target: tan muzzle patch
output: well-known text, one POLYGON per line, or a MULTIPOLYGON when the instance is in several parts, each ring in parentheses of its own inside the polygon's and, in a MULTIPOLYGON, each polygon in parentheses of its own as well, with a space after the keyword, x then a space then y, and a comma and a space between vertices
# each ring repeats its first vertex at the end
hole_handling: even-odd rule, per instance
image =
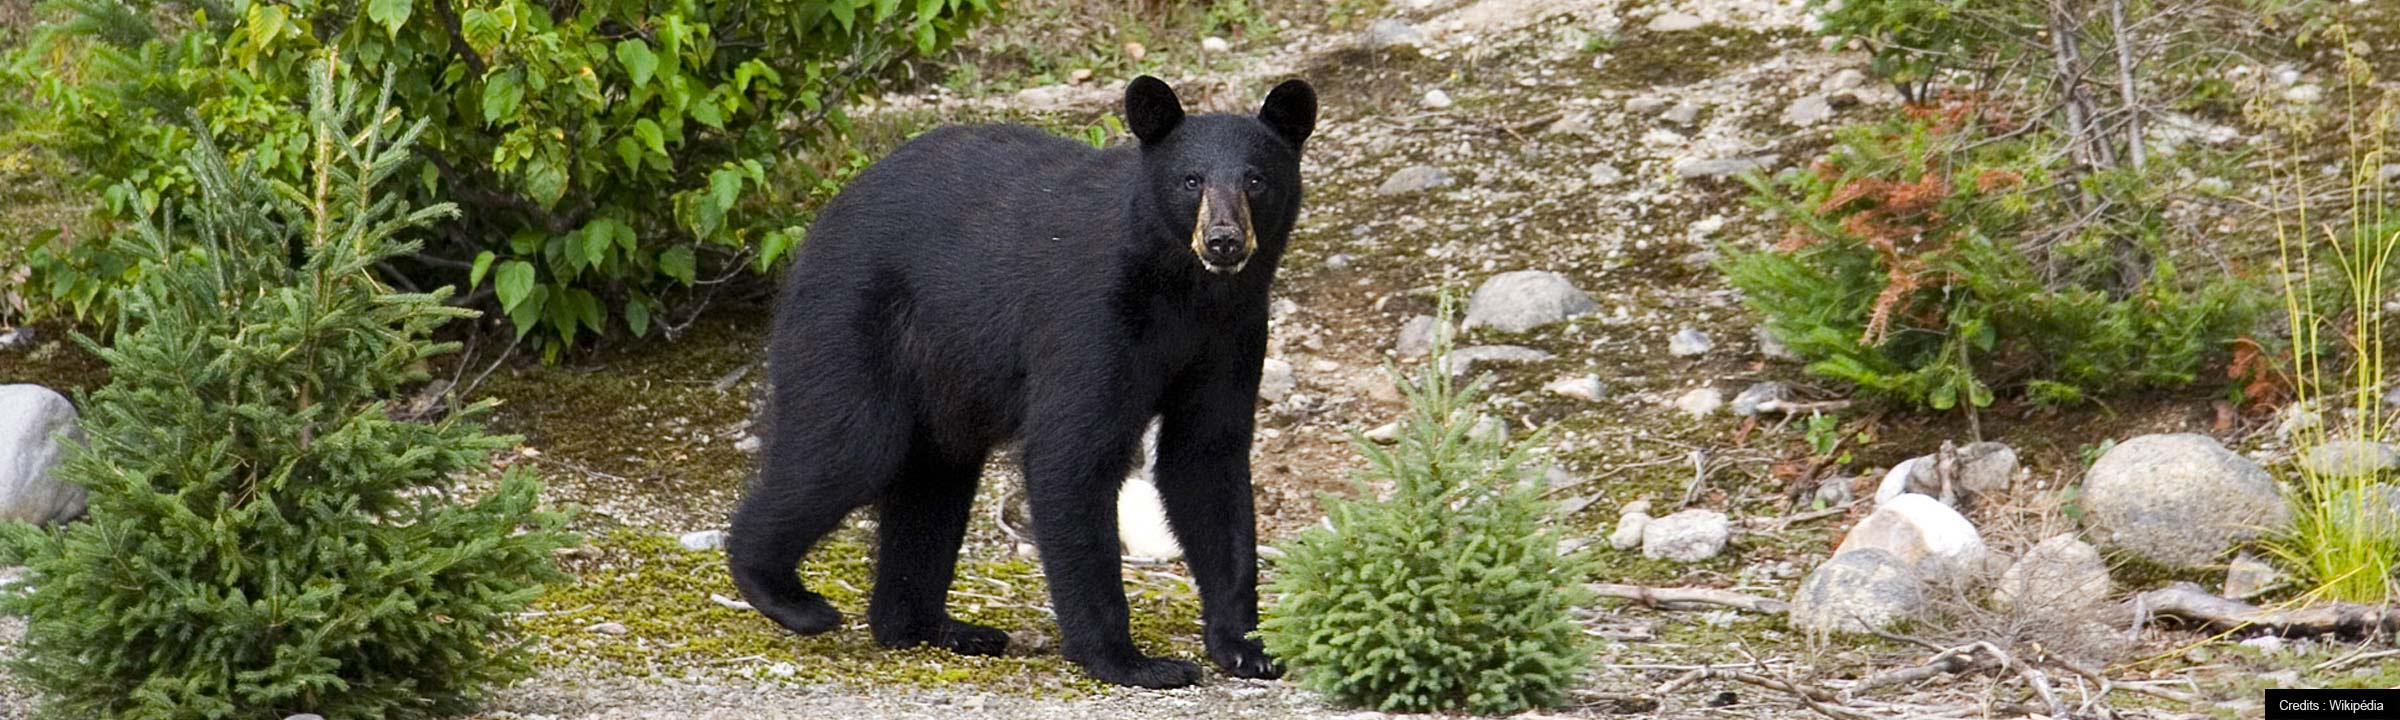
POLYGON ((1237 195, 1229 201, 1220 204, 1217 197, 1219 193, 1213 189, 1204 192, 1196 214, 1193 230, 1190 239, 1190 248, 1206 269, 1217 274, 1235 274, 1243 270, 1256 248, 1256 237, 1250 221, 1246 198, 1237 195), (1208 242, 1211 229, 1228 229, 1237 228, 1242 238, 1241 253, 1228 264, 1212 260, 1208 242))

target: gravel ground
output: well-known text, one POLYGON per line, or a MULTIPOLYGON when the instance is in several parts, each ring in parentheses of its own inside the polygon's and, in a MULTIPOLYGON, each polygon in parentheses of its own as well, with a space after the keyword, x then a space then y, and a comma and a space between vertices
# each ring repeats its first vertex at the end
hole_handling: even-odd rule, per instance
POLYGON ((678 720, 756 720, 841 718, 861 720, 942 719, 965 717, 1025 720, 1052 718, 1238 718, 1263 720, 1339 716, 1307 695, 1283 683, 1219 679, 1197 687, 1171 691, 1114 691, 1093 697, 1065 700, 1003 695, 970 691, 903 691, 865 692, 845 686, 793 686, 739 681, 728 683, 688 683, 671 680, 648 681, 563 673, 542 675, 499 694, 486 714, 475 716, 476 720, 625 720, 674 718, 678 720))

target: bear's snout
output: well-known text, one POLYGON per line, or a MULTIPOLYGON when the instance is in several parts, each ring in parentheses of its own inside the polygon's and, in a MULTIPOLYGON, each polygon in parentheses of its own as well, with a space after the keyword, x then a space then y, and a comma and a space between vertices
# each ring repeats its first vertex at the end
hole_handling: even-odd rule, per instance
POLYGON ((1235 272, 1247 261, 1246 235, 1241 228, 1229 225, 1218 225, 1206 229, 1204 233, 1202 259, 1214 272, 1235 272))

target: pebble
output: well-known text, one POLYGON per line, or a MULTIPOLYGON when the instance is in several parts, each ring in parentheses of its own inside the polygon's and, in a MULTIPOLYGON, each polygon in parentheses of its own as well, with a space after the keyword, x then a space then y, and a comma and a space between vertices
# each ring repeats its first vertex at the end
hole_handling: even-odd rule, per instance
POLYGON ((1644 524, 1642 532, 1642 552, 1645 557, 1690 563, 1705 560, 1715 556, 1723 550, 1730 536, 1731 524, 1728 516, 1719 511, 1694 508, 1651 520, 1644 524))
POLYGON ((1821 123, 1831 118, 1833 114, 1832 103, 1823 95, 1810 95, 1795 99, 1783 111, 1780 118, 1784 124, 1799 127, 1810 127, 1821 123))
POLYGON ((1661 33, 1680 32, 1698 29, 1707 23, 1700 17, 1680 11, 1670 11, 1653 17, 1646 26, 1649 31, 1661 33))
POLYGON ((1201 46, 1204 51, 1215 53, 1221 53, 1230 50, 1230 43, 1222 37, 1210 36, 1202 40, 1201 46))
POLYGON ((1543 390, 1552 394, 1593 402, 1600 400, 1606 393, 1606 385, 1595 375, 1586 375, 1565 377, 1557 379, 1543 386, 1543 390))
POLYGON ((1745 417, 1756 416, 1761 410, 1761 406, 1769 402, 1779 402, 1788 401, 1791 397, 1791 389, 1782 383, 1773 381, 1762 381, 1753 384, 1740 393, 1732 400, 1730 409, 1735 415, 1745 417))
POLYGON ((1673 402, 1677 409, 1692 417, 1705 417, 1716 413, 1725 403, 1721 392, 1712 387, 1702 387, 1689 391, 1673 402))
POLYGON ((727 537, 726 531, 715 529, 690 532, 682 534, 678 539, 679 545, 690 550, 700 551, 715 550, 723 548, 727 537))
POLYGON ((614 636, 621 636, 627 634, 628 630, 626 626, 619 622, 609 621, 586 626, 585 631, 614 636))
POLYGON ((1706 333, 1697 329, 1687 327, 1674 334, 1669 341, 1669 353, 1677 357, 1691 357, 1703 355, 1713 348, 1713 341, 1706 333))
POLYGON ((1271 403, 1283 402, 1296 388, 1297 384, 1293 368, 1289 362, 1278 358, 1266 358, 1262 364, 1262 373, 1259 385, 1259 397, 1271 403))
POLYGON ((1413 165, 1395 172, 1379 185, 1376 192, 1382 195, 1395 195, 1413 193, 1443 187, 1452 183, 1452 177, 1440 169, 1427 165, 1413 165))
POLYGON ((1424 106, 1434 109, 1445 109, 1450 107, 1454 104, 1452 98, 1444 91, 1439 88, 1427 91, 1421 101, 1424 106))

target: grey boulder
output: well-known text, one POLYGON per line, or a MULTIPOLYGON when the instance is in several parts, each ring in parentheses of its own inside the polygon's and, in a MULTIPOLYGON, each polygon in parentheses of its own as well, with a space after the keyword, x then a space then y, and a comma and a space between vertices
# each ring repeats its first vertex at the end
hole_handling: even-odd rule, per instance
POLYGON ((1788 621, 1796 629, 1819 636, 1835 633, 1865 633, 1890 627, 1902 621, 1922 616, 1931 606, 1924 581, 1916 575, 1907 561, 1881 549, 1863 549, 1839 553, 1815 570, 1802 582, 1791 603, 1788 621))
POLYGON ((1531 270, 1519 270, 1496 275, 1484 282, 1471 296, 1463 323, 1463 329, 1487 327, 1513 333, 1520 333, 1594 312, 1598 306, 1589 296, 1564 277, 1554 272, 1531 270))
POLYGON ((2236 546, 2288 526, 2290 516, 2275 479, 2253 462, 2228 450, 2211 437, 2194 434, 2161 434, 2135 437, 2110 448, 2088 471, 2083 485, 2084 523, 2097 544, 2168 566, 2186 568, 2208 565, 2236 546))
POLYGON ((76 424, 79 415, 70 401, 53 391, 33 384, 0 385, 0 519, 43 524, 65 522, 83 514, 87 492, 81 487, 56 479, 54 471, 69 449, 67 443, 81 443, 81 433, 76 424))

